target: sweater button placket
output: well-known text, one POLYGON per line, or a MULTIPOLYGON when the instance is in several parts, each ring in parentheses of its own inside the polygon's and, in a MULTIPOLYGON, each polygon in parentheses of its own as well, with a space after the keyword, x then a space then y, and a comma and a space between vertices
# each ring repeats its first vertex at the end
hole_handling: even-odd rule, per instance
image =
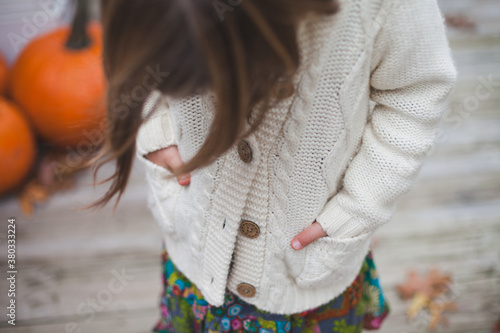
POLYGON ((283 82, 278 82, 274 88, 273 87, 273 92, 274 96, 280 99, 285 99, 291 97, 295 92, 295 88, 292 82, 285 81, 283 82))
POLYGON ((241 140, 238 144, 237 149, 240 159, 245 163, 250 163, 252 159, 252 151, 248 142, 244 140, 241 140))
POLYGON ((248 297, 250 298, 255 296, 256 292, 256 291, 255 287, 247 283, 241 283, 237 286, 237 290, 240 295, 244 297, 248 297))
POLYGON ((255 223, 251 221, 245 220, 243 220, 240 225, 239 229, 241 234, 242 234, 246 237, 251 239, 256 238, 260 235, 260 230, 259 226, 255 223))

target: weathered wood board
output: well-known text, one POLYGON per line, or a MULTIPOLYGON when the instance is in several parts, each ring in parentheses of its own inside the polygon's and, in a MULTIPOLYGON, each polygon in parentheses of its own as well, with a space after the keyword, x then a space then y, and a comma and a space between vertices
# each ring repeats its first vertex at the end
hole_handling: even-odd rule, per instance
MULTIPOLYGON (((434 267, 452 274, 454 292, 450 299, 456 301, 459 311, 447 314, 449 325, 439 327, 436 332, 489 332, 500 314, 500 2, 496 0, 441 0, 440 5, 444 14, 464 14, 477 24, 475 32, 451 28, 448 32, 454 56, 459 72, 459 81, 453 95, 450 109, 442 124, 442 136, 421 170, 415 188, 398 200, 398 209, 392 221, 376 232, 372 246, 381 281, 392 310, 381 332, 408 333, 425 332, 426 317, 422 317, 416 322, 408 323, 405 314, 408 303, 399 299, 394 286, 403 281, 411 267, 423 274, 434 267), (478 98, 476 88, 490 78, 495 82, 488 98, 478 98)), ((15 198, 3 199, 0 203, 0 253, 6 253, 6 218, 17 217, 18 265, 17 327, 13 328, 0 320, 0 332, 60 333, 67 332, 149 332, 159 315, 158 303, 161 287, 160 265, 161 233, 146 206, 146 188, 141 164, 136 163, 128 190, 114 215, 109 207, 97 213, 75 211, 75 207, 92 201, 105 187, 93 190, 89 173, 82 174, 74 190, 59 194, 46 204, 38 208, 32 218, 23 217, 15 198)), ((6 269, 0 270, 0 308, 6 309, 6 269)))

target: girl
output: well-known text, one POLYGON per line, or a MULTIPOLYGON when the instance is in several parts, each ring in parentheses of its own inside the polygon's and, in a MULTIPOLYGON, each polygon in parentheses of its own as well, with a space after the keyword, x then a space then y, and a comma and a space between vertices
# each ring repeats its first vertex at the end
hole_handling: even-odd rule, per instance
POLYGON ((362 328, 377 328, 390 310, 381 290, 369 245, 372 234, 391 219, 396 199, 411 189, 425 157, 434 143, 436 130, 456 77, 437 0, 103 0, 104 64, 109 81, 108 141, 101 154, 112 153, 102 164, 116 157, 117 169, 108 193, 93 206, 103 206, 117 193, 119 199, 126 186, 134 156, 145 162, 150 193, 149 205, 163 232, 164 295, 162 301, 162 317, 154 331, 161 332, 360 332, 362 328))

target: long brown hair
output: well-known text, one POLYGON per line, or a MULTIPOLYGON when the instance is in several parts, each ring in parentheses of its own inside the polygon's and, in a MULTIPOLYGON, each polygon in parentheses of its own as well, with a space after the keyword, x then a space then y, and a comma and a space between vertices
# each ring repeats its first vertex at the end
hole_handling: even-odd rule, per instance
POLYGON ((216 99, 215 116, 207 137, 199 152, 181 168, 173 171, 176 176, 210 164, 238 140, 252 133, 261 122, 266 111, 278 101, 269 93, 279 81, 292 79, 300 64, 297 37, 298 22, 308 13, 333 14, 338 10, 337 0, 101 0, 101 9, 104 37, 103 62, 109 85, 107 96, 108 104, 108 118, 107 141, 92 162, 96 162, 105 156, 109 156, 98 164, 94 172, 94 182, 98 170, 103 164, 116 159, 116 169, 113 175, 101 182, 113 181, 105 195, 87 208, 106 205, 113 196, 118 193, 117 204, 127 184, 135 154, 135 141, 138 130, 143 121, 141 113, 147 94, 143 86, 145 78, 155 70, 159 82, 155 89, 168 96, 177 97, 187 97, 194 94, 212 91, 216 99), (245 124, 250 118, 252 110, 257 113, 252 117, 250 131, 242 134, 245 124), (123 96, 130 96, 126 107, 116 107, 123 96))

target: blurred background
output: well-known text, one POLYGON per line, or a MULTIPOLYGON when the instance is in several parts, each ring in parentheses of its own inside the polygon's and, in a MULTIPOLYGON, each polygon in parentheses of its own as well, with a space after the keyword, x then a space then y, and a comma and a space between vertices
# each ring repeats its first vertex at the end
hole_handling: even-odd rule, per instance
MULTIPOLYGON (((100 35, 98 2, 89 0, 0 0, 0 185, 0 307, 5 313, 0 315, 0 332, 123 332, 149 332, 159 317, 161 282, 161 232, 146 205, 147 191, 141 163, 136 163, 127 190, 114 214, 111 205, 99 212, 79 211, 77 207, 90 203, 106 190, 106 186, 92 187, 92 170, 79 168, 79 163, 93 152, 103 141, 105 80, 100 65, 100 35), (15 327, 8 323, 12 296, 8 290, 15 286, 15 327), (14 259, 11 247, 14 227, 16 251, 14 259)), ((372 247, 381 282, 392 310, 380 332, 500 332, 500 0, 439 0, 459 75, 459 80, 440 128, 437 141, 419 175, 416 187, 399 200, 397 212, 392 220, 375 234, 372 247)), ((106 165, 100 173, 100 180, 113 172, 113 165, 106 165)))

